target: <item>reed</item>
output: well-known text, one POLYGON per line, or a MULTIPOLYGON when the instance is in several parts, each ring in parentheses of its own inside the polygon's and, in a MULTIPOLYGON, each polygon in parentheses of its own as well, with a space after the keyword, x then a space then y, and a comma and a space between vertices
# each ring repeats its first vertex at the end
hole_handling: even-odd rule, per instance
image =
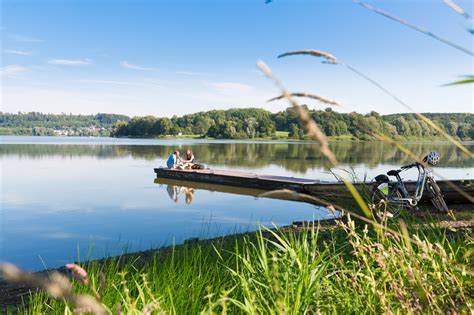
MULTIPOLYGON (((355 2, 360 4, 363 7, 367 9, 383 16, 417 31, 452 47, 469 55, 474 56, 474 52, 457 44, 456 44, 451 41, 433 33, 433 32, 413 24, 398 17, 383 10, 363 2, 355 1, 355 2)), ((453 2, 447 2, 449 4, 453 2)))
MULTIPOLYGON (((342 106, 337 102, 335 101, 321 96, 313 93, 301 92, 294 92, 289 94, 293 97, 304 97, 317 100, 325 104, 340 106, 342 106)), ((271 102, 277 100, 279 100, 285 98, 284 94, 271 99, 267 100, 267 102, 271 102)))
POLYGON ((287 52, 282 54, 277 57, 279 58, 294 55, 298 55, 303 54, 310 55, 316 57, 320 57, 326 59, 325 62, 332 64, 336 64, 337 63, 337 59, 335 56, 328 53, 316 50, 309 49, 307 50, 303 50, 287 52))
MULTIPOLYGON (((398 103, 412 112, 446 138, 446 139, 454 144, 464 152, 472 158, 474 158, 474 154, 462 144, 447 133, 440 127, 427 117, 424 115, 418 112, 412 107, 402 100, 388 89, 378 82, 367 75, 348 64, 333 58, 333 64, 338 64, 342 65, 352 72, 356 74, 369 82, 375 86, 393 99, 398 103)), ((320 57, 326 55, 326 54, 332 56, 332 55, 316 50, 303 50, 299 51, 294 51, 289 53, 285 53, 278 56, 279 58, 282 57, 294 55, 308 55, 316 57, 320 57)))
POLYGON ((444 0, 444 3, 454 10, 454 11, 462 16, 471 23, 474 23, 474 20, 471 16, 471 15, 458 5, 451 0, 444 0))
POLYGON ((337 165, 338 163, 336 158, 332 151, 330 150, 327 139, 325 135, 320 128, 313 119, 311 119, 307 112, 293 97, 280 80, 277 79, 272 73, 269 67, 262 61, 258 61, 257 65, 266 77, 273 81, 277 87, 281 90, 283 97, 287 99, 296 111, 297 114, 304 127, 305 127, 309 136, 318 141, 321 146, 321 151, 328 159, 333 165, 337 165))

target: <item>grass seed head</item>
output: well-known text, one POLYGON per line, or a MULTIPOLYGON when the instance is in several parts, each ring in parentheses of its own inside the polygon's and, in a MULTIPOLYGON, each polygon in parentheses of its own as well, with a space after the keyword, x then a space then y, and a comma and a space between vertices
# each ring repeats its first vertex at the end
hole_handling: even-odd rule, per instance
POLYGON ((98 290, 100 291, 104 289, 105 285, 105 276, 103 272, 101 271, 99 274, 99 285, 98 290))
POLYGON ((76 280, 81 282, 84 285, 88 283, 87 274, 87 272, 80 266, 76 264, 66 264, 66 268, 70 271, 71 271, 72 275, 76 280))
POLYGON ((147 304, 144 308, 142 312, 143 315, 150 315, 153 310, 156 309, 156 305, 154 303, 151 303, 147 304))
POLYGON ((53 272, 50 276, 49 281, 45 281, 42 286, 47 293, 52 297, 57 299, 63 297, 68 298, 71 294, 72 285, 66 277, 58 272, 53 272))
POLYGON ((295 55, 310 55, 316 57, 320 57, 326 59, 323 62, 330 64, 337 64, 337 58, 331 54, 327 53, 321 51, 308 49, 309 50, 304 50, 288 52, 282 54, 277 57, 280 58, 295 55))
MULTIPOLYGON (((305 97, 317 100, 323 103, 331 105, 342 106, 337 102, 335 101, 321 96, 313 93, 299 92, 294 92, 296 93, 291 93, 289 94, 293 97, 305 97)), ((285 98, 287 96, 283 95, 280 95, 280 96, 270 99, 266 102, 269 102, 285 98)))
POLYGON ((122 311, 122 307, 121 303, 118 303, 117 306, 116 311, 116 315, 124 315, 124 313, 122 311))
POLYGON ((79 308, 75 308, 73 311, 74 314, 79 314, 92 313, 92 308, 88 307, 83 307, 79 308))
POLYGON ((108 313, 104 307, 104 306, 91 296, 86 294, 82 294, 80 295, 75 295, 72 299, 72 301, 76 307, 76 309, 83 310, 88 310, 87 312, 98 315, 103 315, 108 314, 108 313))

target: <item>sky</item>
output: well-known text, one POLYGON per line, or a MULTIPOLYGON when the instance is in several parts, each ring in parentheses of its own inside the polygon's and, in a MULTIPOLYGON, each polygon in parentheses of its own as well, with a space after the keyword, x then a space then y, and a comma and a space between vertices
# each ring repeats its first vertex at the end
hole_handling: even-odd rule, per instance
MULTIPOLYGON (((366 81, 339 65, 322 64, 318 59, 307 56, 297 56, 277 59, 278 54, 293 50, 314 49, 329 53, 374 79, 419 112, 473 112, 474 85, 454 86, 447 87, 442 85, 474 72, 472 56, 451 47, 368 10, 350 0, 274 0, 266 5, 265 0, 173 1, 67 0, 57 1, 23 0, 0 0, 1 18, 0 26, 1 46, 1 112, 30 112, 93 114, 100 112, 141 116, 145 115, 170 116, 208 110, 241 107, 259 107, 275 112, 289 107, 285 101, 265 102, 280 93, 273 83, 263 76, 256 66, 257 60, 263 60, 290 91, 314 93, 336 101, 342 105, 337 111, 366 113, 374 110, 383 114, 409 111, 366 81)), ((472 51, 474 37, 465 30, 471 25, 441 0, 366 0, 371 4, 446 38, 472 51)), ((473 1, 455 0, 457 4, 474 15, 473 1)), ((322 109, 329 106, 312 100, 300 100, 311 108, 322 109)))

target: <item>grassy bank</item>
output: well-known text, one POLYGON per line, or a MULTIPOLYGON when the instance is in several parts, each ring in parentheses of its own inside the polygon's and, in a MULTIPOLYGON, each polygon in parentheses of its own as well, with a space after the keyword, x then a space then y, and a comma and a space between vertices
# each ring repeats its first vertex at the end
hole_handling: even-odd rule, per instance
MULTIPOLYGON (((81 264, 88 273, 86 278, 77 277, 73 282, 73 295, 85 293, 97 298, 107 313, 141 314, 143 310, 176 314, 195 313, 334 313, 427 312, 471 312, 473 299, 473 284, 471 271, 472 237, 469 231, 443 228, 426 218, 405 217, 403 221, 385 223, 385 229, 376 229, 346 217, 337 222, 338 229, 320 229, 316 226, 292 232, 264 230, 253 234, 192 243, 146 255, 134 255, 81 264)), ((55 300, 42 292, 32 296, 19 311, 30 314, 49 313, 73 314, 88 310, 69 295, 55 300)))

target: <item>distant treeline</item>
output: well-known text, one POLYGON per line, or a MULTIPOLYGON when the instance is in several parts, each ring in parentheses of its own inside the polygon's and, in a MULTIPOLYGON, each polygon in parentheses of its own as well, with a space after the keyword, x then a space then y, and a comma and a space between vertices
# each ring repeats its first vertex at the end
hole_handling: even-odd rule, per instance
POLYGON ((94 115, 53 114, 45 114, 37 112, 21 113, 14 114, 0 112, 0 134, 9 135, 35 135, 39 136, 46 135, 91 136, 109 136, 113 126, 119 121, 129 121, 130 117, 123 115, 101 113, 94 115))
MULTIPOLYGON (((284 111, 273 113, 263 109, 251 108, 243 109, 215 110, 169 118, 160 118, 152 116, 134 117, 130 121, 117 123, 110 135, 117 137, 152 137, 186 135, 200 135, 204 137, 227 139, 282 138, 295 138, 302 139, 306 138, 305 132, 294 110, 290 108, 284 111), (284 135, 275 131, 287 132, 284 135)), ((308 110, 311 116, 321 127, 327 136, 337 138, 367 140, 373 139, 372 133, 380 133, 395 139, 435 139, 440 137, 439 133, 426 123, 413 114, 403 114, 381 115, 373 111, 365 115, 354 112, 348 113, 339 113, 328 108, 324 110, 308 110)), ((474 140, 474 115, 467 113, 426 113, 425 115, 446 131, 450 135, 459 139, 466 140, 474 140)))
MULTIPOLYGON (((277 139, 291 138, 298 139, 306 139, 305 131, 293 109, 289 108, 284 111, 273 113, 263 109, 253 108, 215 110, 168 118, 149 116, 130 118, 124 115, 110 114, 83 115, 61 114, 46 114, 34 112, 13 114, 0 112, 0 134, 27 135, 103 136, 149 138, 181 135, 223 139, 256 139, 260 138, 277 139)), ((373 111, 365 115, 354 112, 348 113, 340 113, 328 108, 324 110, 308 110, 311 116, 321 127, 327 136, 333 138, 367 140, 373 139, 373 133, 383 134, 395 139, 411 140, 440 138, 439 133, 426 123, 413 114, 401 114, 381 115, 373 111)), ((460 140, 474 140, 474 115, 469 113, 425 113, 424 115, 432 120, 450 135, 460 140)))

